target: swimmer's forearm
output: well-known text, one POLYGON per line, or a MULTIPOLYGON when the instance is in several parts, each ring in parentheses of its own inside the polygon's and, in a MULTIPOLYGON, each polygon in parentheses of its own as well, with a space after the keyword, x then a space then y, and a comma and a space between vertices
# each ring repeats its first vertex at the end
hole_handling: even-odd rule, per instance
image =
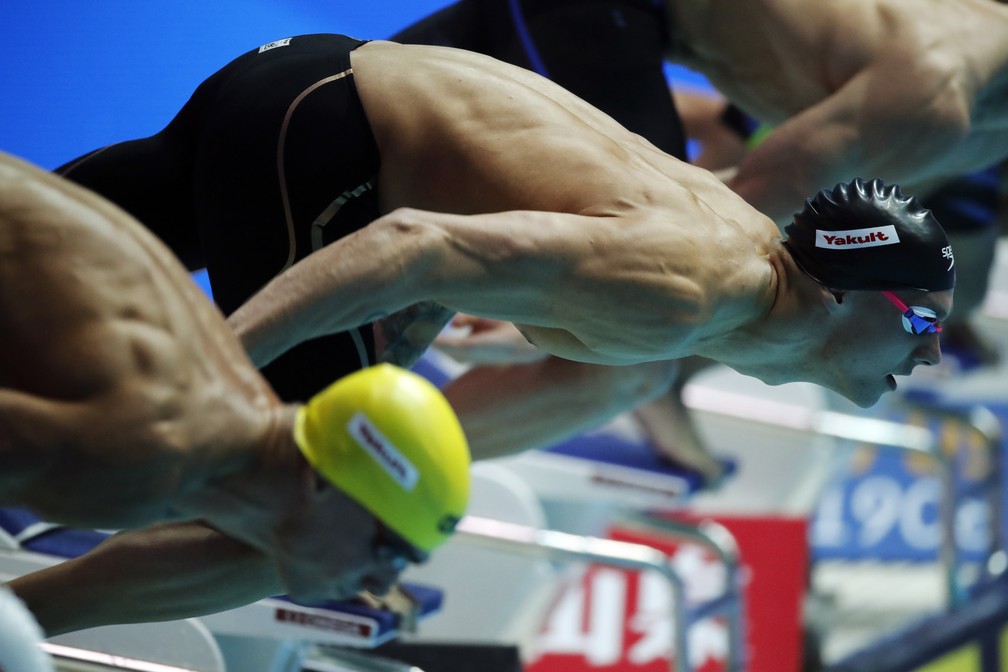
POLYGON ((758 210, 780 224, 787 223, 806 198, 823 188, 829 188, 856 175, 884 178, 887 182, 906 183, 919 179, 930 172, 933 156, 962 138, 955 116, 942 113, 941 108, 956 107, 956 99, 949 95, 933 101, 930 89, 915 86, 911 77, 893 78, 891 73, 898 67, 890 63, 879 63, 848 80, 840 90, 784 121, 744 158, 729 186, 758 210))
MULTIPOLYGON (((308 339, 357 327, 421 301, 433 301, 449 308, 495 318, 549 324, 554 318, 553 307, 566 296, 585 300, 591 293, 571 288, 572 268, 598 253, 593 246, 593 231, 604 226, 597 218, 536 212, 462 216, 399 208, 357 232, 318 251, 277 276, 228 319, 256 366, 264 365, 293 346, 308 339)), ((595 302, 588 298, 586 309, 595 302)))
POLYGON ((429 264, 423 232, 396 226, 393 216, 388 216, 310 255, 274 278, 229 317, 227 322, 237 334, 256 367, 265 365, 295 345, 313 338, 354 328, 391 314, 425 298, 422 283, 425 269, 429 264))
MULTIPOLYGON (((834 185, 837 172, 841 169, 839 155, 828 151, 823 145, 813 151, 807 141, 794 139, 787 128, 782 127, 771 133, 764 142, 749 152, 725 184, 760 212, 775 221, 779 228, 783 228, 807 197, 827 184, 834 185)), ((820 144, 826 140, 820 137, 820 144)))
POLYGON ((10 585, 33 613, 48 636, 109 624, 165 621, 202 615, 240 606, 284 590, 271 564, 261 553, 200 523, 178 523, 161 525, 116 535, 83 556, 15 579, 10 585))
POLYGON ((874 168, 874 161, 881 149, 867 147, 863 120, 867 77, 860 76, 848 82, 846 89, 828 97, 780 123, 742 158, 735 176, 726 184, 759 211, 783 226, 800 207, 806 198, 823 188, 831 187, 838 182, 851 179, 851 175, 874 168))

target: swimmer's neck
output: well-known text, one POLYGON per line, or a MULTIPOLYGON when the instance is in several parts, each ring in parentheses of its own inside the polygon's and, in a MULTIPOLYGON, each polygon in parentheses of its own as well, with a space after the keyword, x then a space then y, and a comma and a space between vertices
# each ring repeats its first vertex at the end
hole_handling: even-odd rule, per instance
POLYGON ((296 506, 304 478, 305 461, 292 438, 296 406, 277 406, 272 415, 268 427, 256 443, 248 445, 246 450, 226 456, 187 492, 183 492, 173 506, 173 518, 201 518, 224 533, 264 550, 273 543, 271 533, 280 517, 292 506, 296 506))
POLYGON ((817 347, 815 335, 809 333, 811 303, 817 293, 817 285, 800 270, 782 245, 773 246, 767 258, 770 272, 762 303, 764 307, 753 320, 734 329, 715 342, 704 345, 697 354, 716 360, 744 375, 752 376, 772 386, 800 379, 799 363, 817 347))

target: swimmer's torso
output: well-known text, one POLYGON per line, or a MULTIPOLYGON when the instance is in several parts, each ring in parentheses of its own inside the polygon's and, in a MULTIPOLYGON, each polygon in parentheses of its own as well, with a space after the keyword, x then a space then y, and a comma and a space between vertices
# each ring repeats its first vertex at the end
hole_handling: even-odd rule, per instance
MULTIPOLYGON (((385 212, 401 206, 464 214, 533 210, 612 218, 612 235, 605 240, 600 282, 616 282, 619 275, 628 278, 626 304, 599 306, 597 314, 565 315, 564 323, 577 332, 578 320, 586 322, 578 336, 599 344, 621 332, 648 331, 645 323, 653 318, 656 331, 674 324, 690 333, 686 336, 669 334, 667 349, 651 353, 656 359, 681 354, 674 342, 702 338, 704 328, 716 333, 764 311, 769 275, 767 242, 776 236, 776 228, 708 173, 668 156, 554 84, 528 72, 476 54, 418 46, 403 46, 380 42, 367 44, 352 53, 356 84, 380 150, 379 194, 385 212), (657 298, 674 296, 683 286, 702 295, 691 308, 679 314, 657 298), (633 302, 630 288, 656 287, 654 302, 633 302), (622 309, 635 317, 618 330, 605 323, 622 309)), ((648 332, 630 349, 649 350, 645 342, 661 340, 648 332)))
MULTIPOLYGON (((879 71, 878 81, 860 94, 867 113, 872 114, 872 102, 891 96, 911 96, 917 101, 906 116, 940 106, 944 117, 962 116, 947 123, 970 128, 970 137, 964 139, 933 133, 937 146, 926 149, 930 161, 920 169, 945 174, 985 167, 1008 151, 1008 119, 1008 7, 988 0, 832 0, 827 3, 810 3, 805 0, 751 0, 743 3, 720 0, 670 0, 670 25, 695 53, 682 61, 704 73, 720 91, 761 121, 777 125, 844 88, 853 78, 872 66, 879 71)), ((927 141, 930 133, 917 133, 920 144, 927 141)), ((886 175, 887 179, 905 182, 904 176, 886 175)))

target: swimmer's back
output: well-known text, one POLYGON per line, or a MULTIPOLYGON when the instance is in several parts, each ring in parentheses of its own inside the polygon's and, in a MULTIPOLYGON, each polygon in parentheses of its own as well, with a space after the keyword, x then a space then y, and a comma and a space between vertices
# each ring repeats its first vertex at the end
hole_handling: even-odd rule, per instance
POLYGON ((379 146, 383 164, 379 184, 385 211, 402 205, 467 214, 519 209, 580 212, 605 201, 624 198, 662 173, 681 174, 692 168, 662 153, 644 139, 628 131, 606 115, 546 79, 522 69, 479 54, 440 47, 371 42, 351 54, 358 89, 379 146))
POLYGON ((235 355, 231 344, 212 336, 219 315, 164 246, 125 213, 91 193, 10 156, 0 155, 0 299, 0 329, 5 347, 0 348, 5 366, 17 386, 44 387, 49 380, 56 388, 50 393, 66 398, 81 398, 98 393, 120 376, 143 375, 152 377, 178 371, 178 358, 200 354, 235 355), (31 363, 31 371, 21 371, 21 366, 31 363))
POLYGON ((268 414, 259 411, 280 405, 257 374, 221 316, 163 244, 122 211, 84 189, 12 157, 0 154, 0 428, 0 457, 6 458, 0 501, 10 503, 11 493, 20 493, 18 501, 60 521, 91 526, 122 527, 166 516, 166 504, 198 453, 237 450, 268 431, 268 414))

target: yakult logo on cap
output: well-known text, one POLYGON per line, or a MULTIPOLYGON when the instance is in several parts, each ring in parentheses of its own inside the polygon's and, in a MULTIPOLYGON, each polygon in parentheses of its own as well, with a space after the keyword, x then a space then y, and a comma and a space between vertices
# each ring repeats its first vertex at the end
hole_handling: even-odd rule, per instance
POLYGON ((896 244, 900 242, 896 229, 893 225, 884 226, 839 232, 816 230, 816 240, 815 244, 816 248, 837 249, 855 249, 896 244))
POLYGON ((357 413, 348 422, 347 431, 363 450, 406 491, 412 491, 416 484, 419 476, 417 468, 377 429, 363 413, 357 413))

